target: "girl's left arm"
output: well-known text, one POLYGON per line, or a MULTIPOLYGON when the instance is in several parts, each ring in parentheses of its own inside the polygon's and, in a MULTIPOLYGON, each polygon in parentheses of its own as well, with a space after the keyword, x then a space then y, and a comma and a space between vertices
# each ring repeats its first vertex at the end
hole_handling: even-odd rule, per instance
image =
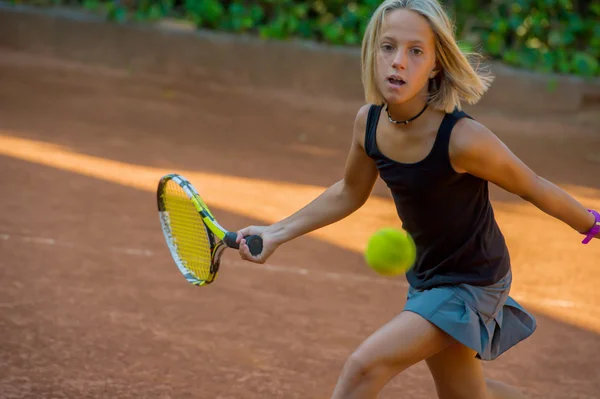
MULTIPOLYGON (((506 190, 526 200, 544 212, 562 221, 581 234, 587 234, 596 223, 596 217, 586 208, 565 191, 549 181, 537 175, 515 155, 511 151, 500 139, 480 123, 464 117, 456 125, 451 137, 449 153, 452 165, 457 173, 468 173, 493 183, 506 190)), ((594 237, 600 238, 600 233, 594 237)))

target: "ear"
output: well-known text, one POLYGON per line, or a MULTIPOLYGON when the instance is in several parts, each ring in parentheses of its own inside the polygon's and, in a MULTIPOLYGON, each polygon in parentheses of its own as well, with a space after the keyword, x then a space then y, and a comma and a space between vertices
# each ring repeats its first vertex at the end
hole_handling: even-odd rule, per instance
POLYGON ((435 78, 440 71, 440 68, 438 64, 436 63, 433 68, 429 75, 429 79, 431 79, 435 78))
POLYGON ((429 79, 432 79, 436 77, 442 69, 438 59, 436 56, 433 67, 429 75, 429 79))

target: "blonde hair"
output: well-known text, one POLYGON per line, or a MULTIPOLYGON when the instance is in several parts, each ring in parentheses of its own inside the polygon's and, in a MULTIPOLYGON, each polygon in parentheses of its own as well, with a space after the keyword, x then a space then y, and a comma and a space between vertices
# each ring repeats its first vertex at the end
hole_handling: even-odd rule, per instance
POLYGON ((458 46, 454 34, 454 26, 443 8, 437 0, 385 0, 374 12, 365 31, 362 43, 362 83, 367 103, 378 104, 383 104, 385 100, 376 83, 376 61, 377 43, 385 15, 392 10, 401 9, 411 10, 426 18, 434 33, 436 45, 436 61, 440 70, 430 82, 428 103, 434 108, 447 112, 451 112, 455 109, 461 109, 461 100, 471 104, 477 103, 493 81, 493 77, 484 73, 479 67, 479 62, 472 64, 467 57, 474 59, 481 59, 479 55, 475 53, 464 54, 458 46))

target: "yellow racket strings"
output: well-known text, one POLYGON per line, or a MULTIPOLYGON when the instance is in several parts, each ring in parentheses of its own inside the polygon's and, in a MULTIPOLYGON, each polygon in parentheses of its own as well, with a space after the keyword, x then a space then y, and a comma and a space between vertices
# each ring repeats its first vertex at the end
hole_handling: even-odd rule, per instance
POLYGON ((196 208, 179 184, 169 180, 166 185, 163 197, 166 212, 168 212, 171 226, 173 245, 176 249, 183 264, 195 277, 201 280, 207 280, 211 279, 210 273, 211 257, 211 251, 209 237, 205 226, 196 208))

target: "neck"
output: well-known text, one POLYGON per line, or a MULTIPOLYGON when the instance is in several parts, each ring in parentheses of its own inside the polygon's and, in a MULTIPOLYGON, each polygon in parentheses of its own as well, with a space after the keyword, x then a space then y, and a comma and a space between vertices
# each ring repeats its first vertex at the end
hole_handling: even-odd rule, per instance
POLYGON ((422 111, 426 104, 426 98, 423 96, 417 96, 406 102, 398 104, 387 104, 390 116, 397 121, 402 121, 407 120, 414 117, 422 111))

